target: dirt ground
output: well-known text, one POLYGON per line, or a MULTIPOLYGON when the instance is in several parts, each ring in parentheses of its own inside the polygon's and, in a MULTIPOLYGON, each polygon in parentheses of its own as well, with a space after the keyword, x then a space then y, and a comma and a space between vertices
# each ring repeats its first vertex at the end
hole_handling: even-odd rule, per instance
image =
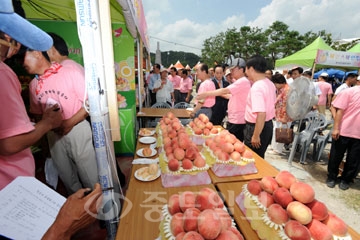
POLYGON ((300 164, 299 162, 300 154, 296 153, 291 165, 288 164, 289 151, 284 157, 277 154, 273 154, 268 150, 265 156, 265 160, 272 164, 276 168, 279 170, 287 170, 294 174, 298 179, 311 185, 315 191, 315 198, 325 203, 329 210, 341 218, 351 227, 358 232, 360 232, 360 176, 358 176, 346 191, 339 189, 338 184, 333 188, 328 188, 325 183, 327 176, 327 165, 329 152, 331 144, 328 143, 321 157, 320 162, 313 162, 311 154, 313 149, 311 147, 307 156, 306 165, 300 164))

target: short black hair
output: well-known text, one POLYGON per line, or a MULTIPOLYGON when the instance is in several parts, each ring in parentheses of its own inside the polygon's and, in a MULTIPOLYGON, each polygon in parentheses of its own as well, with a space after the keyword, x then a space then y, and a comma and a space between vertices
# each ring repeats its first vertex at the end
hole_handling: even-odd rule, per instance
POLYGON ((305 72, 304 70, 303 75, 311 76, 310 77, 312 76, 312 72, 308 70, 306 71, 305 72))
POLYGON ((64 39, 58 35, 52 32, 47 33, 50 35, 53 40, 53 44, 54 48, 58 51, 61 56, 68 56, 69 54, 68 47, 64 39))
POLYGON ((271 81, 275 84, 275 83, 280 84, 284 84, 286 83, 286 79, 285 78, 282 74, 278 73, 276 73, 271 77, 271 81))
POLYGON ((350 73, 347 74, 345 80, 349 78, 350 77, 355 78, 353 77, 358 77, 358 74, 350 72, 350 73))
POLYGON ((266 73, 264 72, 268 69, 267 66, 267 62, 265 58, 263 56, 259 55, 255 55, 251 57, 250 57, 246 63, 246 67, 248 68, 253 67, 255 71, 261 73, 266 73))
POLYGON ((200 69, 201 71, 205 71, 207 75, 208 73, 209 75, 209 70, 208 72, 209 69, 207 64, 201 64, 200 69))

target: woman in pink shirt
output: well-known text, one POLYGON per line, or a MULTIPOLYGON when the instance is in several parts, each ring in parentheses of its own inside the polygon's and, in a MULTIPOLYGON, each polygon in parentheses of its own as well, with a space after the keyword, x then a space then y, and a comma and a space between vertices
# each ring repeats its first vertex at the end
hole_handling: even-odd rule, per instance
POLYGON ((273 125, 272 120, 275 116, 276 89, 273 83, 265 77, 265 72, 267 69, 267 63, 265 58, 259 55, 255 55, 248 60, 246 64, 246 74, 249 80, 253 82, 253 84, 248 95, 245 113, 246 126, 244 132, 244 143, 262 158, 264 158, 265 153, 268 146, 271 142, 273 129, 273 125))
MULTIPOLYGON (((198 93, 199 94, 210 91, 212 91, 216 90, 214 83, 212 81, 209 76, 208 67, 206 64, 202 64, 198 67, 197 72, 197 77, 202 81, 199 88, 198 93)), ((203 100, 195 100, 196 106, 193 111, 190 115, 191 117, 195 117, 199 116, 200 113, 204 113, 210 119, 212 114, 212 110, 211 108, 215 103, 215 96, 211 96, 207 97, 203 100)))
POLYGON ((321 73, 318 79, 318 85, 321 91, 321 93, 318 100, 318 110, 321 114, 325 115, 325 113, 326 107, 330 108, 332 96, 333 93, 332 86, 331 84, 327 82, 328 76, 328 74, 324 72, 325 73, 321 73))

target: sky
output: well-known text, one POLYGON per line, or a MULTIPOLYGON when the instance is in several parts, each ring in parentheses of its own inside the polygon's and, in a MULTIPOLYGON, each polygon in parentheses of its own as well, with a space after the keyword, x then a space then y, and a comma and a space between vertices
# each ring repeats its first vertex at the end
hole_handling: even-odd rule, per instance
POLYGON ((242 0, 160 0, 156 1, 152 0, 142 0, 148 30, 148 34, 150 42, 150 51, 155 53, 159 42, 160 52, 173 51, 177 51, 192 52, 200 56, 202 45, 205 39, 209 38, 234 27, 238 29, 243 26, 258 27, 264 30, 268 28, 273 22, 280 21, 289 26, 289 30, 293 31, 297 31, 301 34, 311 31, 315 33, 322 30, 332 34, 333 40, 357 38, 360 38, 360 14, 359 10, 360 0, 252 0, 250 1, 242 0))

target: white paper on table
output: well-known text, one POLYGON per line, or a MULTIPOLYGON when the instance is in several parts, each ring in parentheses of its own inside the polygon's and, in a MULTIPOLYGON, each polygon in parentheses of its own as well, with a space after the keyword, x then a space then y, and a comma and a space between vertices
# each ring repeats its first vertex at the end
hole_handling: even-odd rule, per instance
POLYGON ((0 191, 0 214, 1 218, 0 225, 0 235, 2 235, 12 239, 41 239, 41 238, 54 221, 61 207, 67 199, 65 198, 35 178, 33 177, 17 177, 17 178, 0 191))

